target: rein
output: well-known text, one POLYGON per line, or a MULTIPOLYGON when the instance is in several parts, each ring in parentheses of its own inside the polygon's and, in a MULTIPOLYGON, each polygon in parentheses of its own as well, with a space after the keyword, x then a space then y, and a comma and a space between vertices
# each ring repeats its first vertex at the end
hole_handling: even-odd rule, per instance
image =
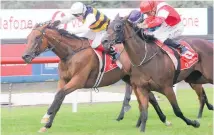
MULTIPOLYGON (((58 44, 59 46, 62 41, 62 35, 60 34, 61 35, 61 39, 59 40, 54 37, 48 37, 46 33, 45 34, 45 29, 47 28, 42 29, 44 30, 34 29, 32 30, 37 30, 42 34, 38 40, 39 40, 37 44, 44 42, 43 41, 43 37, 47 37, 45 38, 50 39, 56 42, 57 42, 57 46, 58 44)), ((72 50, 71 56, 72 56, 81 51, 90 47, 91 46, 83 47, 83 43, 82 39, 80 39, 82 43, 81 47, 75 50, 72 50)), ((48 47, 44 52, 46 52, 54 49, 56 47, 54 45, 50 44, 48 45, 52 47, 48 47)), ((64 61, 66 61, 66 59, 68 56, 67 56, 64 58, 61 59, 64 61)), ((37 49, 36 47, 35 49, 37 49)))
MULTIPOLYGON (((148 62, 149 61, 158 54, 158 50, 156 50, 156 51, 150 58, 146 60, 148 52, 147 47, 147 43, 145 42, 144 41, 145 53, 143 60, 139 63, 141 64, 137 64, 139 65, 133 63, 130 58, 131 65, 135 67, 139 67, 144 64, 148 62)), ((128 38, 128 40, 134 37, 135 37, 136 33, 137 33, 142 29, 138 29, 132 36, 128 38)), ((144 38, 145 41, 147 39, 143 36, 141 36, 144 38)))

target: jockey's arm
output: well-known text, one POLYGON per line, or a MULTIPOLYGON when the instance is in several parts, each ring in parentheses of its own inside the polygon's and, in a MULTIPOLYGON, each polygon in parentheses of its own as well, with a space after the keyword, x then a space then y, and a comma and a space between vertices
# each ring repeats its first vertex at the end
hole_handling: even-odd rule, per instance
POLYGON ((169 12, 164 9, 160 9, 162 10, 159 10, 157 14, 154 18, 150 20, 151 19, 147 20, 146 24, 148 25, 148 28, 152 28, 158 26, 160 26, 165 20, 168 16, 169 14, 169 12))
POLYGON ((152 28, 160 25, 164 22, 164 18, 160 17, 155 17, 151 19, 147 19, 145 20, 146 22, 145 23, 147 24, 147 28, 152 28))
POLYGON ((164 9, 163 9, 159 10, 159 12, 157 13, 157 17, 161 17, 165 19, 168 17, 169 13, 169 12, 164 9))
POLYGON ((61 24, 65 24, 68 23, 73 20, 77 18, 71 14, 69 14, 65 16, 60 20, 61 24))
POLYGON ((96 20, 96 18, 94 14, 88 14, 85 21, 83 25, 77 28, 74 28, 69 31, 70 33, 75 34, 87 32, 89 30, 90 30, 89 26, 93 24, 96 20))
POLYGON ((153 28, 161 25, 165 20, 168 16, 169 14, 169 12, 163 9, 159 10, 159 11, 156 16, 154 16, 146 18, 142 24, 139 24, 139 26, 143 26, 139 28, 153 28))

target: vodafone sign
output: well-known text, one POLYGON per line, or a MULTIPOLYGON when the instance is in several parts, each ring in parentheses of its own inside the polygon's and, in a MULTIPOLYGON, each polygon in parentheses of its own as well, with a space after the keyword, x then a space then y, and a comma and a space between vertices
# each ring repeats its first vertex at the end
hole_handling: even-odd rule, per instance
MULTIPOLYGON (((61 11, 57 11, 53 14, 52 18, 52 22, 65 16, 65 13, 61 11)), ((64 24, 63 28, 66 29, 67 28, 67 24, 64 24)))
MULTIPOLYGON (((45 22, 43 21, 53 20, 51 21, 57 20, 61 18, 67 14, 68 10, 62 9, 30 9, 20 9, 16 10, 1 10, 0 25, 0 31, 1 35, 0 38, 3 39, 13 39, 26 38, 36 23, 45 22)), ((179 12, 183 21, 185 28, 183 35, 207 35, 207 9, 205 8, 186 8, 188 9, 180 8, 182 9, 177 9, 179 12)), ((107 15, 110 19, 114 19, 114 18, 118 12, 121 16, 129 15, 128 14, 134 9, 100 9, 100 11, 107 15)), ((70 29, 74 27, 77 27, 82 25, 82 23, 77 20, 73 20, 71 23, 63 25, 61 27, 66 29, 70 29)))

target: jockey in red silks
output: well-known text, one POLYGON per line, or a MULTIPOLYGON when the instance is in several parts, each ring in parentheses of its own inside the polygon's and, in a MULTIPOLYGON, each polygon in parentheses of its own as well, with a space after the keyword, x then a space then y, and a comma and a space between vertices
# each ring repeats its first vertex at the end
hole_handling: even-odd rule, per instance
POLYGON ((147 34, 152 35, 163 43, 174 48, 179 49, 181 50, 181 54, 184 54, 187 50, 185 46, 181 45, 172 39, 173 39, 181 35, 183 31, 184 27, 184 26, 181 20, 180 16, 176 10, 171 6, 165 2, 161 1, 145 0, 143 0, 140 5, 140 12, 147 15, 147 17, 142 23, 138 23, 137 26, 140 28, 147 29, 159 26, 159 28, 154 31, 151 31, 144 34, 147 34))

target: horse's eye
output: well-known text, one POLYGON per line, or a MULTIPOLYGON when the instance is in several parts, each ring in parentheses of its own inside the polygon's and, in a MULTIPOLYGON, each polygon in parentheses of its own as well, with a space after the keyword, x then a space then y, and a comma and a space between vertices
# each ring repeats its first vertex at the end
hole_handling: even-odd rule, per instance
POLYGON ((116 28, 117 30, 121 28, 121 25, 116 25, 116 28))
POLYGON ((115 25, 115 29, 114 27, 115 31, 120 31, 121 29, 121 25, 115 25))
POLYGON ((39 40, 40 38, 40 36, 38 36, 37 35, 36 40, 39 40))

